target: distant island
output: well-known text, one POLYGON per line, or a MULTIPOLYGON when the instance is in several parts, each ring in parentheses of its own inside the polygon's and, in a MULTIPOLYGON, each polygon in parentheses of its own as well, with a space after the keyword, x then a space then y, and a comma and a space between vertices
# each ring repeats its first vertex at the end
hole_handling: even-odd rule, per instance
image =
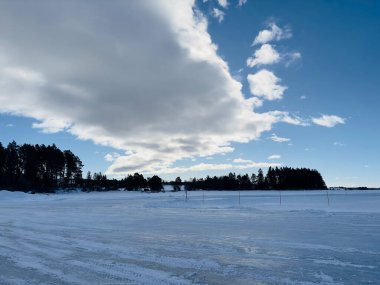
POLYGON ((79 157, 69 150, 61 150, 55 145, 34 145, 28 144, 18 145, 14 140, 5 147, 0 142, 0 189, 15 191, 46 193, 54 192, 58 189, 79 189, 85 191, 106 191, 120 189, 131 190, 144 190, 154 192, 160 192, 163 188, 163 183, 172 185, 174 191, 180 190, 181 186, 188 190, 313 190, 328 189, 321 175, 317 170, 305 168, 275 167, 269 167, 265 176, 261 168, 258 173, 239 175, 232 173, 218 177, 194 178, 184 182, 179 176, 174 181, 165 182, 157 175, 147 178, 137 172, 122 179, 108 179, 105 174, 88 172, 84 179, 82 171, 83 164, 79 157))

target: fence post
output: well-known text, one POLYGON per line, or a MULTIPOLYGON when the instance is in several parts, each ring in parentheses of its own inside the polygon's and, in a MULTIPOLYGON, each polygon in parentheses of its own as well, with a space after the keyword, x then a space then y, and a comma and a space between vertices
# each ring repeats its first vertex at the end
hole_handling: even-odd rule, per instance
POLYGON ((328 207, 330 205, 329 194, 327 189, 326 193, 327 197, 328 207))

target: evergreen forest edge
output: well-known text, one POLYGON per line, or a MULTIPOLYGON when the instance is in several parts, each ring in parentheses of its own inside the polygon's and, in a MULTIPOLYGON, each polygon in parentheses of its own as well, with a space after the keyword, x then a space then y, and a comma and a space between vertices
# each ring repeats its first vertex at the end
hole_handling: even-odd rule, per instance
POLYGON ((108 179, 103 173, 92 173, 88 172, 85 178, 81 177, 83 164, 79 157, 69 150, 62 151, 55 145, 35 145, 27 144, 19 145, 14 141, 4 147, 0 141, 0 189, 15 191, 28 191, 42 193, 51 193, 58 189, 68 189, 79 188, 85 191, 106 191, 120 189, 131 190, 148 189, 153 192, 160 192, 163 188, 163 183, 171 184, 174 191, 179 190, 182 184, 188 190, 313 190, 328 189, 321 175, 317 170, 305 168, 275 167, 269 167, 266 176, 260 168, 257 173, 240 175, 233 173, 218 177, 194 178, 183 182, 179 176, 172 182, 164 182, 159 176, 155 175, 146 179, 142 174, 136 173, 121 179, 108 179))

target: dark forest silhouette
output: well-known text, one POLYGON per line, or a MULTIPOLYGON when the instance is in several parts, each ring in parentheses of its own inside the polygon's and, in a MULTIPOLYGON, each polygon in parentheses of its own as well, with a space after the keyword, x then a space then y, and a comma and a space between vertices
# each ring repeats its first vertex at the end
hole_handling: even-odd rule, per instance
POLYGON ((292 190, 306 190, 327 189, 326 185, 320 173, 316 170, 312 170, 305 168, 296 168, 296 169, 288 167, 275 168, 269 167, 267 174, 264 176, 263 172, 260 168, 257 175, 253 173, 250 177, 248 174, 242 175, 237 175, 234 173, 230 173, 226 176, 212 177, 207 176, 205 179, 198 179, 194 178, 191 182, 186 182, 186 187, 190 190, 194 189, 213 190, 292 190))
MULTIPOLYGON (((0 142, 0 189, 40 192, 53 192, 58 189, 67 189, 78 188, 84 191, 108 191, 122 188, 130 191, 144 189, 153 192, 160 192, 163 188, 163 180, 156 175, 146 179, 142 174, 136 173, 119 180, 115 179, 107 179, 106 175, 99 173, 92 174, 88 172, 86 178, 82 177, 83 164, 79 157, 69 150, 62 151, 55 145, 38 145, 24 144, 19 146, 14 140, 5 147, 0 142)), ((174 191, 180 190, 180 186, 184 185, 187 190, 286 190, 290 189, 299 190, 327 189, 326 185, 319 171, 305 168, 291 168, 287 167, 275 168, 269 167, 266 176, 260 168, 257 174, 251 174, 237 175, 231 172, 227 175, 202 178, 183 182, 180 177, 169 183, 173 186, 174 191)))
POLYGON ((82 169, 83 165, 80 159, 69 150, 62 151, 53 144, 52 146, 24 144, 20 146, 13 141, 5 148, 0 142, 0 187, 3 189, 15 190, 22 189, 30 190, 32 189, 41 192, 48 192, 55 188, 66 188, 73 187, 81 183, 82 179, 82 169))

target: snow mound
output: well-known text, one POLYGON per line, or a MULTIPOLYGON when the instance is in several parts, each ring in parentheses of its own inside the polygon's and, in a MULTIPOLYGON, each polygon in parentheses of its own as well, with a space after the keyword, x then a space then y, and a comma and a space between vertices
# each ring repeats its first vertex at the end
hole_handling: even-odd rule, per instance
POLYGON ((16 191, 18 192, 13 192, 6 190, 0 190, 0 200, 13 200, 26 199, 31 197, 32 195, 33 194, 29 194, 22 192, 16 191))

